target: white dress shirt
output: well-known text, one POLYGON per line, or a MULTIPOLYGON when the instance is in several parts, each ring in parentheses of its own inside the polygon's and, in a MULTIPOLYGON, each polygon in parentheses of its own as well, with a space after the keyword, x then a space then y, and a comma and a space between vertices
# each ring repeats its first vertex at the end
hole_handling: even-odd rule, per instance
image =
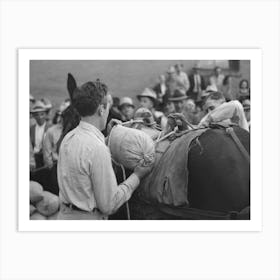
POLYGON ((194 74, 194 87, 193 92, 200 92, 201 90, 201 79, 200 75, 196 74, 194 74))
POLYGON ((97 209, 104 215, 108 215, 113 213, 125 202, 130 198, 133 192, 139 184, 139 178, 134 173, 126 180, 118 186, 111 162, 111 155, 109 150, 105 143, 104 135, 94 126, 88 123, 81 121, 79 125, 65 136, 60 147, 58 163, 58 171, 59 193, 61 203, 72 204, 81 209, 89 212, 97 209))
POLYGON ((38 153, 40 152, 42 148, 43 142, 45 131, 46 121, 44 124, 40 126, 36 123, 35 128, 35 138, 34 153, 38 153))
POLYGON ((244 110, 242 105, 239 101, 235 100, 234 101, 226 102, 222 104, 212 111, 211 111, 205 116, 203 118, 200 122, 199 125, 205 124, 213 122, 217 122, 234 123, 238 125, 242 128, 248 131, 249 131, 249 126, 245 116, 244 110))

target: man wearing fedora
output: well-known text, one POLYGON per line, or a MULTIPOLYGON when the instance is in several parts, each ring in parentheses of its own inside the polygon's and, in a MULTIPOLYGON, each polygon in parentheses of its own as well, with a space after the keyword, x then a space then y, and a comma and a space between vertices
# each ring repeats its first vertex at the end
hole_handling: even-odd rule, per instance
POLYGON ((197 65, 196 65, 192 68, 193 72, 189 77, 190 87, 187 93, 187 95, 195 101, 199 101, 202 91, 206 89, 206 84, 204 78, 200 73, 199 69, 197 65))
POLYGON ((35 124, 30 127, 30 139, 34 155, 36 165, 36 169, 44 166, 43 151, 43 142, 45 134, 47 130, 50 126, 51 125, 47 124, 46 117, 47 119, 47 112, 46 114, 47 109, 44 104, 44 103, 40 101, 36 101, 34 104, 32 110, 31 108, 31 113, 36 122, 35 124))
POLYGON ((174 104, 175 109, 176 113, 180 113, 184 115, 188 122, 189 122, 192 124, 197 124, 199 121, 197 116, 196 115, 196 106, 194 100, 184 94, 185 93, 179 90, 176 90, 173 96, 169 98, 169 101, 173 102, 174 104))
POLYGON ((174 95, 168 99, 170 101, 174 103, 174 105, 176 113, 183 113, 184 105, 185 102, 188 98, 186 94, 180 90, 176 89, 178 90, 175 90, 174 95))

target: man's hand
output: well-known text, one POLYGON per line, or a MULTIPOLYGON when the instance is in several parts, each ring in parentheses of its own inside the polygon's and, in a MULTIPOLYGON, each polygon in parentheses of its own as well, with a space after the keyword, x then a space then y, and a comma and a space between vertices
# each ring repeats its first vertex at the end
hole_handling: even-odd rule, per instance
POLYGON ((109 135, 111 131, 114 126, 122 123, 123 122, 117 119, 111 119, 107 125, 107 135, 109 135))
POLYGON ((150 164, 145 163, 144 160, 141 161, 139 165, 135 167, 134 172, 138 177, 140 180, 145 176, 151 172, 154 166, 154 160, 155 162, 154 158, 148 163, 150 164))

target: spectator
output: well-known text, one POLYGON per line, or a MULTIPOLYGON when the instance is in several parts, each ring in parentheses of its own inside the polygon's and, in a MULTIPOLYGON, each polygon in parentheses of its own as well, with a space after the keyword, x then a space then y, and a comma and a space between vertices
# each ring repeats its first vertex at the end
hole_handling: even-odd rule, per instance
POLYGON ((211 92, 206 99, 204 109, 207 113, 199 123, 199 127, 207 126, 212 123, 222 123, 226 125, 230 125, 232 123, 239 125, 242 128, 249 131, 249 127, 245 116, 243 108, 240 102, 236 100, 228 102, 225 102, 225 99, 222 93, 218 92, 211 92))
POLYGON ((166 117, 170 114, 175 113, 175 107, 173 102, 172 101, 168 101, 165 106, 164 109, 164 113, 166 117))
POLYGON ((222 90, 222 91, 226 100, 226 101, 230 101, 234 99, 233 96, 232 79, 233 78, 229 75, 228 75, 226 76, 225 77, 223 81, 222 90))
POLYGON ((245 114, 246 119, 248 123, 250 129, 250 99, 244 99, 242 103, 245 114))
POLYGON ((174 67, 172 65, 167 71, 167 76, 166 80, 167 92, 166 91, 167 97, 167 101, 169 97, 173 96, 176 89, 178 88, 177 83, 176 72, 174 67))
POLYGON ((122 116, 118 108, 120 103, 120 99, 117 97, 113 97, 111 93, 108 93, 108 100, 110 108, 108 118, 107 123, 109 123, 111 119, 115 119, 122 120, 122 116))
POLYGON ((167 95, 167 91, 166 80, 165 75, 161 74, 159 77, 159 82, 153 89, 155 92, 157 96, 157 110, 163 111, 163 109, 166 103, 168 98, 167 95))
POLYGON ((238 98, 240 102, 241 102, 246 99, 250 98, 250 88, 248 80, 244 79, 240 81, 239 86, 239 94, 238 98))
POLYGON ((46 111, 46 120, 48 125, 52 125, 51 112, 53 106, 52 105, 52 104, 49 99, 45 98, 42 98, 41 101, 45 105, 46 111))
POLYGON ((34 156, 36 164, 36 168, 42 167, 44 166, 43 151, 43 138, 44 140, 45 133, 49 127, 46 120, 47 116, 47 112, 46 114, 47 109, 44 104, 40 101, 36 101, 31 111, 32 115, 37 123, 30 127, 30 138, 34 154, 34 156))
POLYGON ((177 85, 177 89, 178 89, 186 93, 189 90, 190 84, 188 77, 188 75, 184 72, 183 71, 183 65, 181 64, 176 64, 175 67, 176 75, 177 85))
POLYGON ((178 113, 183 113, 185 102, 188 98, 183 92, 177 89, 174 93, 174 95, 173 96, 169 98, 169 102, 170 101, 174 103, 175 112, 178 113))
MULTIPOLYGON (((58 159, 57 147, 57 143, 61 136, 63 127, 62 123, 62 119, 60 118, 57 124, 54 125, 48 128, 45 135, 43 143, 43 153, 45 165, 51 169, 56 163, 58 159)), ((68 102, 63 102, 60 106, 58 113, 59 117, 60 116, 66 108, 70 105, 70 101, 66 101, 68 102)))
POLYGON ((155 106, 156 108, 157 98, 156 93, 152 90, 153 89, 145 88, 143 92, 139 95, 137 97, 140 103, 140 107, 142 107, 148 109, 152 114, 157 124, 161 126, 162 129, 166 123, 164 114, 162 112, 158 111, 156 111, 155 106))
POLYGON ((192 69, 193 71, 189 78, 190 83, 190 87, 187 93, 187 95, 195 101, 195 102, 200 100, 200 98, 202 91, 206 89, 206 86, 204 78, 200 73, 198 66, 195 65, 192 69))
POLYGON ((210 78, 209 80, 210 84, 210 85, 214 85, 216 86, 218 91, 221 91, 223 83, 224 78, 225 78, 223 74, 222 73, 222 69, 219 67, 215 67, 214 72, 214 73, 210 78))
MULTIPOLYGON (((31 108, 33 107, 36 100, 35 99, 31 94, 30 97, 30 104, 29 108, 31 112, 31 108)), ((30 127, 36 124, 36 122, 31 113, 30 114, 30 120, 29 124, 30 122, 30 127)))
POLYGON ((48 187, 48 191, 49 191, 57 195, 58 195, 58 191, 57 170, 58 150, 57 145, 60 138, 62 134, 63 128, 62 120, 61 116, 64 111, 70 106, 70 101, 68 100, 69 101, 64 101, 60 106, 58 113, 58 116, 60 116, 60 118, 57 123, 49 128, 48 129, 44 138, 43 145, 43 153, 44 161, 45 165, 49 168, 50 172, 50 179, 51 183, 48 187))
POLYGON ((134 115, 134 109, 135 107, 131 98, 129 97, 122 97, 120 101, 120 106, 119 104, 120 111, 122 115, 121 116, 121 120, 124 121, 128 121, 132 119, 133 119, 134 115))
POLYGON ((197 113, 196 105, 194 100, 188 97, 184 102, 184 104, 183 113, 187 121, 192 124, 196 125, 198 124, 200 120, 199 117, 200 117, 197 113))
POLYGON ((28 141, 30 142, 30 153, 29 157, 30 165, 30 171, 33 171, 36 167, 36 165, 34 155, 33 148, 31 142, 32 141, 28 141))

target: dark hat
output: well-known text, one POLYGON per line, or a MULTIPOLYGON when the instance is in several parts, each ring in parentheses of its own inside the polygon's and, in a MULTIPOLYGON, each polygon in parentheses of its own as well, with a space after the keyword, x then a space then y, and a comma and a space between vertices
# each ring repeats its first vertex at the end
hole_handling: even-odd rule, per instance
POLYGON ((185 93, 179 90, 175 90, 174 95, 169 98, 168 101, 172 101, 173 102, 185 100, 188 98, 185 93))

